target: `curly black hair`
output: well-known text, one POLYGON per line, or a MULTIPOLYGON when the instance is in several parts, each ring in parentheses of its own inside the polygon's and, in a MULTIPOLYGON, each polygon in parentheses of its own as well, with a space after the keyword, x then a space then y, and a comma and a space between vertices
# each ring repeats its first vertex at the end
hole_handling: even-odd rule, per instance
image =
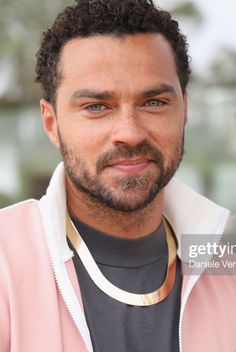
POLYGON ((69 40, 78 37, 89 37, 97 35, 112 35, 118 37, 140 33, 159 33, 163 35, 171 45, 174 53, 177 71, 182 90, 185 92, 191 70, 189 65, 188 46, 186 38, 181 32, 177 21, 173 20, 168 12, 163 11, 155 6, 153 0, 76 0, 76 4, 65 8, 57 17, 53 24, 43 34, 40 48, 36 55, 37 59, 36 66, 36 82, 41 83, 44 98, 51 102, 55 102, 56 94, 57 89, 60 83, 60 74, 58 69, 58 65, 62 48, 69 40))

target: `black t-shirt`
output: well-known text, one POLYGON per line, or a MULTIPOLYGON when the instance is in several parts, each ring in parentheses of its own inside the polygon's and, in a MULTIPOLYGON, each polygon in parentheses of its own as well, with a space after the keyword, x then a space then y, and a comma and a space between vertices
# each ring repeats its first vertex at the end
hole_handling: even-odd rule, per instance
MULTIPOLYGON (((178 333, 182 279, 180 261, 177 262, 177 274, 173 290, 166 299, 159 303, 151 306, 145 307, 130 306, 115 300, 101 291, 90 278, 77 253, 69 242, 69 244, 75 255, 73 259, 81 290, 87 323, 90 331, 94 352, 179 352, 179 340, 178 333)), ((153 233, 139 239, 132 240, 114 237, 96 230, 77 220, 73 219, 76 227, 88 247, 100 269, 107 279, 121 289, 135 293, 147 293, 159 288, 165 279, 168 257, 168 251, 163 224, 153 233)))

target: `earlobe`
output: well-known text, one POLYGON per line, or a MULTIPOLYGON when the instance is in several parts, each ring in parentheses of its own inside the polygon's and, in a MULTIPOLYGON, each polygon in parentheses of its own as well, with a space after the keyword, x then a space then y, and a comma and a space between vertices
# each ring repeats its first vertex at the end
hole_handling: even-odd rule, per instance
POLYGON ((58 131, 57 120, 54 107, 45 99, 41 99, 40 103, 41 115, 43 123, 44 129, 50 140, 59 150, 60 146, 58 135, 58 131))

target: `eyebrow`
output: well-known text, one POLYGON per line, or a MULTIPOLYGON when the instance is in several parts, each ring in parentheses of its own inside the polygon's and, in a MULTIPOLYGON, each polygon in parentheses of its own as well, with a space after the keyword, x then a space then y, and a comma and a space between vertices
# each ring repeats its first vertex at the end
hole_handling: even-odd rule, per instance
POLYGON ((176 94, 176 90, 175 89, 172 85, 162 84, 162 85, 154 87, 151 88, 141 93, 140 96, 145 98, 154 97, 154 96, 159 95, 165 93, 169 93, 176 94))
MULTIPOLYGON (((84 98, 91 98, 99 100, 107 100, 112 99, 116 96, 114 92, 106 91, 99 91, 87 89, 82 89, 74 92, 71 97, 71 101, 72 101, 84 98)), ((153 97, 164 93, 169 93, 176 94, 176 90, 175 89, 172 85, 162 84, 159 86, 153 87, 140 93, 139 96, 145 98, 153 97)))
POLYGON ((81 89, 83 90, 78 90, 73 93, 71 97, 71 101, 83 98, 93 98, 99 100, 105 100, 114 98, 115 94, 113 92, 103 91, 99 91, 87 89, 81 89))

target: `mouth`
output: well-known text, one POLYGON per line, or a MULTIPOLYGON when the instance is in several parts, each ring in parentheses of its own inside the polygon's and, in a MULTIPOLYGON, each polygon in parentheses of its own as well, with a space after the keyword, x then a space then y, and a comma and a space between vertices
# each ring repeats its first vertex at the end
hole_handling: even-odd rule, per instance
POLYGON ((140 158, 136 158, 138 159, 128 159, 120 160, 108 165, 108 167, 120 172, 128 174, 135 174, 140 172, 147 168, 153 161, 148 159, 140 158))

